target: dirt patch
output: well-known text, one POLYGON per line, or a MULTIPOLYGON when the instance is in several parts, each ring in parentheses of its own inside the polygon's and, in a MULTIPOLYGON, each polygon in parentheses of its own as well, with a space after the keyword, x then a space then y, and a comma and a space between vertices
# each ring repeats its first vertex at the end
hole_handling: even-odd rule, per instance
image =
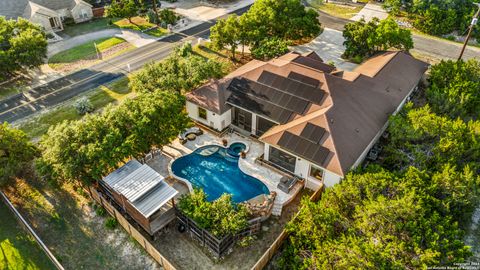
POLYGON ((286 224, 296 213, 300 204, 301 197, 308 195, 312 192, 305 190, 294 199, 284 210, 281 217, 272 217, 262 224, 263 230, 250 245, 246 247, 235 246, 232 252, 220 261, 216 261, 209 255, 207 251, 185 233, 179 233, 175 223, 171 223, 155 241, 154 243, 157 249, 171 262, 179 269, 250 269, 274 241, 283 229, 286 224))
POLYGON ((41 238, 66 269, 160 269, 159 265, 120 227, 114 230, 105 229, 105 217, 97 216, 86 194, 79 195, 71 184, 60 188, 54 188, 38 181, 17 179, 15 183, 6 190, 6 194, 28 221, 41 238))
MULTIPOLYGON (((91 55, 87 57, 87 58, 73 62, 69 63, 65 63, 51 64, 50 66, 56 71, 64 73, 68 73, 79 69, 88 67, 93 65, 101 61, 97 57, 97 55, 91 55)), ((123 42, 112 47, 106 50, 101 53, 101 59, 104 60, 116 56, 133 48, 135 48, 127 42, 123 42)))

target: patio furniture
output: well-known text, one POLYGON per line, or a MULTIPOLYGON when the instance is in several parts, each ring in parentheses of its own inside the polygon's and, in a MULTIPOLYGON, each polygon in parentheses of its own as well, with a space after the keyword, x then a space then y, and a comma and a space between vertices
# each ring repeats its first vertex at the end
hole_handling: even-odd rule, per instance
MULTIPOLYGON (((188 139, 188 135, 193 134, 197 136, 201 135, 203 134, 203 130, 198 127, 193 127, 186 129, 183 133, 179 134, 178 138, 182 144, 186 143, 189 138, 188 139)), ((194 137, 192 140, 195 139, 194 137)))
POLYGON ((185 137, 189 140, 192 141, 196 139, 196 135, 193 133, 189 134, 185 137))
POLYGON ((299 178, 295 176, 293 177, 283 176, 280 180, 279 184, 276 187, 288 194, 293 187, 299 180, 299 178))

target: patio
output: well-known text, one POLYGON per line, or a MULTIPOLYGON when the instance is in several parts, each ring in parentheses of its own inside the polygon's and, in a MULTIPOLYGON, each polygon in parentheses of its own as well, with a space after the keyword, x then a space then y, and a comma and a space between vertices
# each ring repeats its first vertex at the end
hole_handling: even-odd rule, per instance
MULTIPOLYGON (((242 136, 235 133, 228 133, 222 136, 221 138, 207 131, 202 135, 198 136, 195 140, 186 142, 182 145, 178 139, 174 140, 170 145, 164 146, 162 150, 163 154, 155 157, 146 163, 162 175, 167 176, 171 175, 168 168, 173 160, 182 156, 189 154, 198 148, 206 145, 217 144, 221 144, 222 139, 226 139, 230 145, 230 143, 238 141, 245 143, 248 147, 248 152, 245 158, 239 158, 239 166, 242 171, 260 180, 267 186, 270 191, 275 191, 277 194, 274 205, 274 210, 273 214, 280 215, 282 207, 292 200, 300 186, 296 187, 288 194, 277 188, 278 183, 283 175, 274 171, 255 162, 255 160, 263 154, 264 144, 251 138, 242 136)), ((182 193, 188 192, 188 187, 180 181, 173 181, 170 185, 175 185, 174 187, 182 193)))

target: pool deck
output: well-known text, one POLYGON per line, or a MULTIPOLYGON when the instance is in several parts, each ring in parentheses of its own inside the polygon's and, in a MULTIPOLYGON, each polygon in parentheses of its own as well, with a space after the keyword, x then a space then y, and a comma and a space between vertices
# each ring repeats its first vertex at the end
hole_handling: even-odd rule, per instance
POLYGON ((276 204, 283 205, 291 200, 295 193, 293 192, 288 194, 278 189, 277 186, 282 175, 268 168, 254 162, 259 157, 263 154, 264 146, 262 143, 251 138, 242 136, 235 133, 227 133, 221 138, 209 132, 205 132, 204 134, 199 136, 193 141, 188 141, 182 145, 178 139, 174 140, 171 144, 164 146, 162 150, 166 155, 157 156, 147 163, 162 175, 167 176, 171 175, 169 171, 169 167, 173 159, 189 154, 198 148, 206 145, 210 145, 214 144, 219 145, 222 143, 222 139, 226 139, 229 145, 234 142, 244 142, 248 147, 248 152, 245 159, 241 158, 239 160, 239 166, 242 171, 260 180, 267 186, 270 191, 275 191, 277 195, 275 202, 276 204))

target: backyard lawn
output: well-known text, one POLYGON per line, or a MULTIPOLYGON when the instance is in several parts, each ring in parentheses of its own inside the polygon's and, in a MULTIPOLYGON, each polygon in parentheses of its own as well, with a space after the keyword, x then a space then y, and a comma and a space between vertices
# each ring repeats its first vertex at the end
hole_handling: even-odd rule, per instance
MULTIPOLYGON (((74 106, 75 101, 74 101, 62 105, 50 111, 28 120, 19 124, 18 128, 26 132, 29 137, 33 139, 41 137, 41 135, 45 134, 50 126, 57 124, 65 120, 79 120, 82 116, 78 114, 74 106)), ((102 108, 108 104, 114 102, 119 102, 133 95, 128 86, 128 77, 124 77, 120 79, 104 86, 101 86, 87 95, 95 110, 102 108)))
POLYGON ((5 270, 30 269, 55 269, 55 267, 37 244, 32 237, 30 237, 17 221, 14 215, 0 199, 0 215, 1 219, 0 224, 0 269, 5 270))

